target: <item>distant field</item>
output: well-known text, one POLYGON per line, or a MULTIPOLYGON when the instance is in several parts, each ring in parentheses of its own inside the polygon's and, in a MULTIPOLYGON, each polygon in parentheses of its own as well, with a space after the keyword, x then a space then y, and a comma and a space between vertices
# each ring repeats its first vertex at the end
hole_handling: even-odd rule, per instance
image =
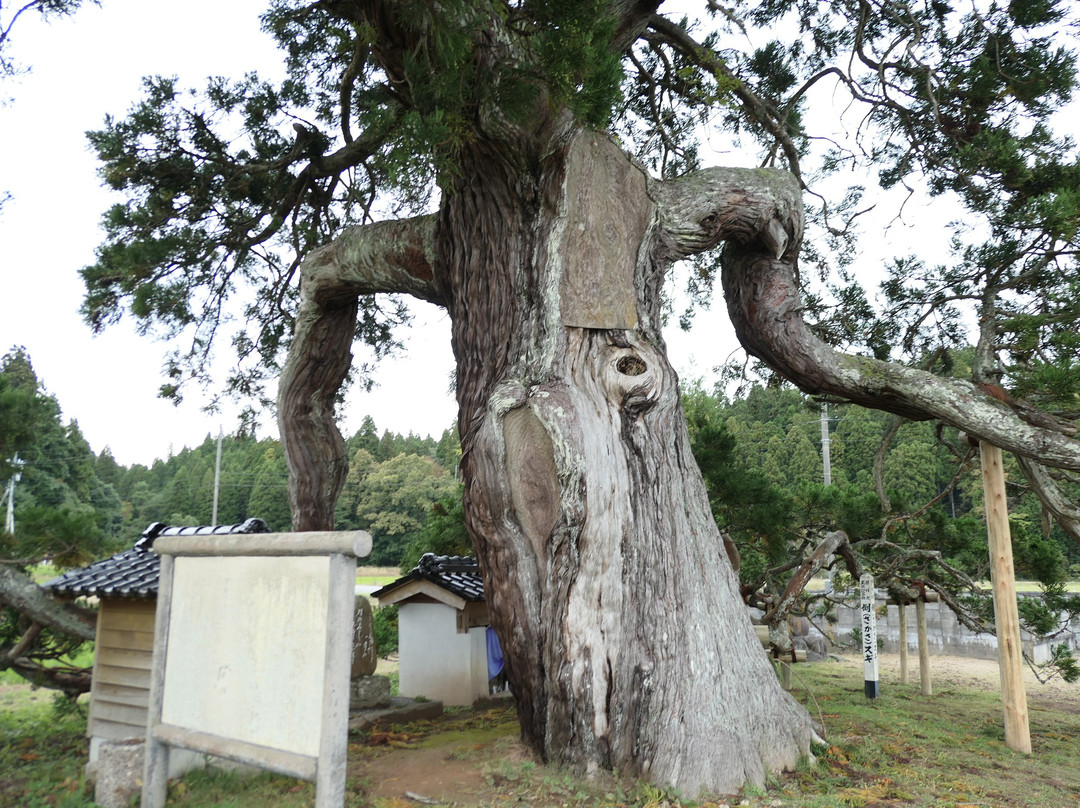
POLYGON ((401 577, 400 569, 396 567, 358 567, 356 580, 357 584, 364 585, 377 585, 381 586, 391 583, 401 577))

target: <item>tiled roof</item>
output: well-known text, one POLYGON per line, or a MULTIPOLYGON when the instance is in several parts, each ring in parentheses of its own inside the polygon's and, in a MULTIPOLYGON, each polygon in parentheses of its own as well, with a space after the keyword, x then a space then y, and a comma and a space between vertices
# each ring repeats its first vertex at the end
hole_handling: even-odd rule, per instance
POLYGON ((117 598, 156 599, 161 558, 151 549, 155 540, 162 536, 215 535, 259 533, 269 532, 266 523, 259 519, 250 519, 240 524, 196 527, 170 527, 160 523, 151 524, 132 548, 83 568, 69 571, 42 585, 54 594, 69 597, 92 596, 117 598))
POLYGON ((427 553, 420 560, 419 564, 406 575, 371 594, 375 597, 384 596, 405 583, 416 580, 426 580, 436 584, 469 602, 484 602, 484 586, 476 559, 470 556, 436 556, 432 553, 427 553))

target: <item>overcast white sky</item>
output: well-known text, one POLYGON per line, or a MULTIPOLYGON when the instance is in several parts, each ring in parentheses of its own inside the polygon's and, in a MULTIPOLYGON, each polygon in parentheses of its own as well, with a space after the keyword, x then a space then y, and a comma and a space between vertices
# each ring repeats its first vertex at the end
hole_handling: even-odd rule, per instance
MULTIPOLYGON (((265 0, 189 0, 181 4, 126 0, 104 0, 102 8, 84 7, 72 17, 44 24, 35 17, 23 17, 15 28, 11 56, 33 68, 29 76, 0 88, 0 95, 13 98, 0 112, 0 188, 13 194, 0 217, 0 354, 17 345, 26 346, 39 377, 59 400, 65 419, 76 419, 95 452, 108 446, 120 463, 146 463, 187 446, 195 446, 221 425, 228 433, 235 428, 234 412, 208 416, 200 410, 204 403, 193 389, 179 408, 156 397, 166 345, 138 335, 126 322, 93 336, 78 314, 83 292, 78 270, 94 261, 94 249, 100 242, 99 217, 114 200, 100 184, 84 132, 101 127, 105 114, 122 117, 139 95, 143 75, 179 75, 183 87, 201 87, 207 75, 237 76, 252 68, 269 71, 281 62, 271 40, 260 32, 257 19, 265 0)), ((456 418, 456 406, 446 390, 453 363, 449 345, 449 321, 438 309, 424 305, 408 338, 408 356, 383 363, 373 393, 351 392, 344 415, 343 432, 351 433, 369 413, 380 429, 438 435, 456 418)), ((703 375, 726 358, 735 344, 721 306, 698 316, 701 323, 689 337, 672 329, 669 340, 673 362, 682 374, 703 375)), ((276 435, 272 418, 267 418, 262 435, 276 435)))

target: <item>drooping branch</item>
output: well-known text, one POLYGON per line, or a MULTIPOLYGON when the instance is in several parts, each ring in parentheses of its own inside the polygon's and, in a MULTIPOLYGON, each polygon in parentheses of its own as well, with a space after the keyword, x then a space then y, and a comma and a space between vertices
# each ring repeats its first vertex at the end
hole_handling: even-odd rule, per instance
POLYGON ((804 561, 789 581, 783 593, 766 613, 763 621, 768 625, 773 626, 786 619, 810 580, 831 558, 841 546, 849 546, 848 537, 843 531, 835 530, 826 534, 815 549, 804 561))
POLYGON ((72 604, 61 604, 56 601, 27 576, 4 565, 0 565, 0 602, 10 606, 29 619, 40 625, 83 640, 93 641, 95 633, 95 614, 72 604))
POLYGON ((406 293, 437 304, 445 301, 434 275, 432 259, 433 217, 427 216, 407 220, 383 222, 346 229, 334 242, 311 253, 301 265, 301 290, 293 341, 281 375, 278 399, 279 430, 289 471, 289 493, 294 530, 301 531, 333 529, 333 507, 349 468, 344 442, 334 420, 335 399, 352 363, 351 349, 360 295, 379 293, 406 293))
POLYGON ((33 660, 25 657, 19 657, 11 661, 10 668, 18 673, 22 678, 36 686, 61 691, 73 695, 90 692, 92 683, 92 672, 90 668, 84 669, 69 667, 60 667, 40 665, 33 660))
POLYGON ((802 317, 802 303, 795 277, 797 249, 789 248, 787 254, 778 259, 770 241, 728 240, 722 259, 722 282, 730 316, 743 348, 810 394, 839 396, 857 404, 886 411, 915 420, 935 418, 1018 455, 1037 458, 1043 465, 1080 471, 1080 443, 1058 430, 1027 422, 1017 410, 993 390, 963 380, 938 377, 926 371, 836 351, 813 334, 802 317))

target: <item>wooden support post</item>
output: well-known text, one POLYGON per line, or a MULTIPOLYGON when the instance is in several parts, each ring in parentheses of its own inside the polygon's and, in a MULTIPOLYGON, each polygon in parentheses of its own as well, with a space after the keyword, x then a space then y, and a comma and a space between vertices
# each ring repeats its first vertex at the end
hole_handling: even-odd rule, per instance
POLYGON ((921 597, 916 602, 916 609, 918 644, 920 674, 921 692, 922 696, 932 696, 932 690, 929 649, 928 642, 925 599, 921 597))
POLYGON ((783 689, 789 691, 791 690, 791 665, 789 662, 781 660, 780 663, 780 678, 783 689))
POLYGON ((908 638, 907 627, 906 602, 898 601, 898 610, 899 646, 900 674, 900 684, 907 684, 908 668, 908 638))
POLYGON ((1005 740, 1008 747, 1025 755, 1032 752, 1025 688, 1022 674, 1021 641, 1015 587, 1014 570, 1001 449, 981 440, 980 449, 993 590, 994 613, 998 644, 999 666, 1005 722, 1005 740))
POLYGON ((150 693, 147 713, 148 719, 144 760, 142 794, 140 804, 146 808, 164 808, 167 798, 167 785, 169 766, 169 747, 155 736, 155 731, 161 720, 163 705, 166 659, 171 612, 174 562, 174 557, 167 555, 161 557, 158 588, 158 599, 155 617, 155 636, 150 677, 150 693))

